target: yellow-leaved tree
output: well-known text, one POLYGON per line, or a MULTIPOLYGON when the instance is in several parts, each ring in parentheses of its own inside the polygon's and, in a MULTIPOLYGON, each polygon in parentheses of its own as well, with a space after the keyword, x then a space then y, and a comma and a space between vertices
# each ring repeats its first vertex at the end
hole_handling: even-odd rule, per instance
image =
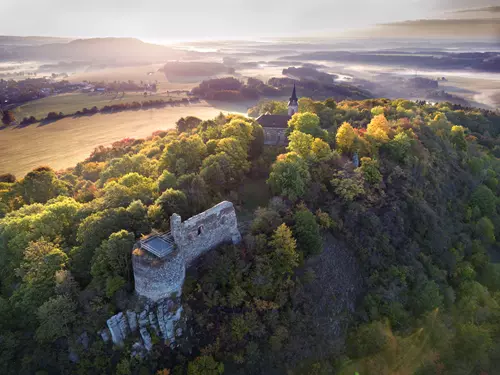
POLYGON ((389 124, 386 118, 383 114, 375 115, 367 127, 367 134, 373 138, 378 141, 385 142, 389 140, 389 136, 388 136, 390 129, 389 124))
POLYGON ((344 122, 339 128, 336 135, 336 147, 343 153, 349 153, 353 151, 353 145, 355 140, 357 136, 352 126, 348 122, 344 122))

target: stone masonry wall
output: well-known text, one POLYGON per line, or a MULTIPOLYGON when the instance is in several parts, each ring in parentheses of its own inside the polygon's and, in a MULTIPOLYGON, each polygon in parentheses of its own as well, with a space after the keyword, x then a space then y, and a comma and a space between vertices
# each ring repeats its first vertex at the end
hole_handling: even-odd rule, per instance
POLYGON ((146 251, 142 251, 141 253, 132 255, 132 260, 136 293, 153 301, 157 301, 162 299, 171 297, 172 293, 181 294, 183 284, 185 276, 185 261, 177 249, 163 260, 151 255, 146 251))
POLYGON ((232 203, 225 201, 205 211, 182 222, 180 216, 176 214, 172 215, 171 220, 171 230, 175 243, 184 259, 186 266, 198 257, 207 251, 214 248, 223 243, 238 243, 242 240, 238 228, 236 214, 232 203))
POLYGON ((286 130, 287 129, 279 128, 273 128, 265 127, 263 128, 264 132, 264 143, 267 145, 284 145, 287 143, 286 130))

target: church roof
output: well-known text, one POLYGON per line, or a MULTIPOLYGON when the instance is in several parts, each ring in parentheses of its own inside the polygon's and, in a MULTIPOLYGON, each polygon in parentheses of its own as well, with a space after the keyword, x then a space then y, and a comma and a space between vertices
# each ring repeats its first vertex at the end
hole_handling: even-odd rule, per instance
POLYGON ((296 93, 296 87, 294 83, 294 85, 292 95, 290 98, 290 102, 291 101, 297 102, 298 100, 296 93))
POLYGON ((289 121, 291 117, 287 115, 280 115, 264 114, 257 118, 256 120, 262 127, 267 128, 287 128, 288 126, 288 121, 289 121))

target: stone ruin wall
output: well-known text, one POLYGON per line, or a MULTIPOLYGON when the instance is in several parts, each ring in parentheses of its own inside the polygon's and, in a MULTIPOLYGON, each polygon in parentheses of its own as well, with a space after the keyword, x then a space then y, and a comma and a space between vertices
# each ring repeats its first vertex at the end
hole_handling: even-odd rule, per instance
POLYGON ((171 232, 173 236, 176 248, 173 252, 162 259, 156 257, 145 250, 141 250, 137 244, 132 256, 132 261, 136 293, 152 301, 157 301, 167 298, 171 298, 174 292, 178 297, 181 293, 187 267, 199 256, 223 243, 239 243, 241 239, 235 211, 232 203, 224 201, 198 215, 192 217, 183 222, 180 216, 175 214, 171 216, 171 232))
POLYGON ((187 266, 198 257, 208 251, 224 243, 232 243, 236 244, 241 241, 241 237, 238 227, 236 215, 232 202, 224 201, 205 211, 182 222, 180 216, 175 214, 171 216, 171 230, 175 243, 187 266))
POLYGON ((173 346, 177 337, 182 336, 181 317, 180 296, 185 277, 186 269, 194 260, 206 252, 224 243, 238 244, 241 240, 235 211, 232 203, 224 201, 198 215, 194 216, 183 222, 180 216, 175 214, 171 218, 171 231, 177 248, 163 259, 157 258, 145 250, 140 249, 136 244, 132 257, 136 294, 147 298, 140 313, 129 310, 116 314, 107 320, 107 327, 99 332, 105 342, 111 341, 116 345, 122 346, 127 337, 136 337, 140 338, 132 346, 132 355, 142 355, 152 348, 152 332, 173 346), (174 302, 173 292, 177 294, 174 302))
POLYGON ((166 298, 171 298, 174 292, 178 297, 181 293, 186 271, 185 262, 178 249, 164 259, 160 259, 150 254, 144 250, 136 250, 132 256, 132 260, 136 293, 153 301, 157 301, 166 298))

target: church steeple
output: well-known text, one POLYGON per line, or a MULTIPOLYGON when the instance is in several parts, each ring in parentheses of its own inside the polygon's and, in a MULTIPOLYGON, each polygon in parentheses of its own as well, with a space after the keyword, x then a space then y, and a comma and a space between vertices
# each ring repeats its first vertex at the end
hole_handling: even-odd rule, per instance
POLYGON ((294 83, 292 94, 292 95, 289 100, 288 107, 288 115, 291 116, 296 113, 298 112, 298 99, 296 93, 296 88, 294 83))

